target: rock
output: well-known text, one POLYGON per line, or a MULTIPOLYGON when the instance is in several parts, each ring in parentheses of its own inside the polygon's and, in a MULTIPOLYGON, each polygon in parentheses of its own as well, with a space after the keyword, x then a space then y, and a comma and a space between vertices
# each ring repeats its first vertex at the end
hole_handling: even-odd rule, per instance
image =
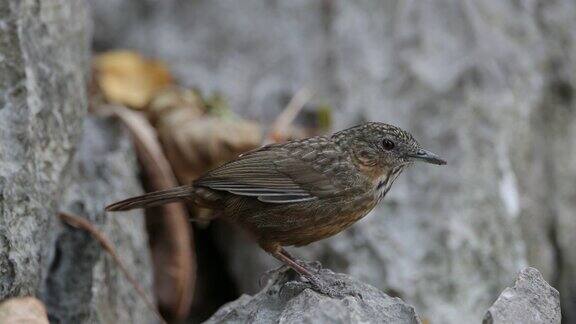
POLYGON ((33 297, 22 297, 20 298, 11 298, 4 301, 0 304, 0 323, 43 324, 49 324, 47 314, 44 305, 37 299, 33 297))
POLYGON ((84 123, 84 137, 80 143, 87 106, 87 83, 90 65, 90 18, 84 1, 53 0, 48 2, 31 0, 9 0, 0 2, 0 261, 0 301, 12 296, 40 295, 46 305, 50 318, 60 323, 99 322, 149 322, 153 316, 119 270, 102 251, 99 245, 84 232, 61 225, 56 214, 62 208, 93 221, 115 245, 121 257, 150 295, 151 271, 142 216, 136 213, 108 219, 103 212, 104 206, 111 201, 141 192, 136 172, 137 167, 129 138, 115 121, 92 119, 84 123), (79 152, 73 157, 78 144, 79 152))
MULTIPOLYGON (((568 1, 528 2, 489 0, 479 2, 435 1, 269 1, 255 0, 239 3, 219 0, 182 3, 178 1, 109 0, 92 2, 96 19, 108 23, 96 25, 95 34, 101 47, 130 47, 166 61, 182 81, 208 92, 218 90, 230 98, 232 107, 245 116, 270 121, 285 104, 285 98, 304 85, 316 88, 316 100, 333 106, 336 130, 365 119, 391 122, 412 131, 422 144, 449 160, 445 169, 419 165, 402 174, 380 207, 344 234, 293 252, 310 260, 320 260, 329 268, 350 274, 385 291, 393 291, 418 309, 421 316, 442 323, 478 322, 503 287, 514 278, 512 274, 529 264, 535 264, 551 284, 559 287, 568 322, 576 321, 576 249, 571 248, 576 229, 575 170, 576 147, 571 142, 576 132, 576 115, 574 89, 576 82, 576 4, 568 1)), ((277 263, 241 235, 223 235, 222 246, 228 254, 230 269, 243 292, 257 292, 258 276, 277 263)))
POLYGON ((320 274, 325 281, 337 284, 340 290, 352 294, 341 298, 332 298, 318 293, 308 288, 307 284, 296 280, 297 275, 291 270, 282 268, 273 272, 267 284, 260 292, 253 296, 243 295, 238 299, 225 305, 210 318, 205 323, 306 323, 421 323, 413 307, 396 298, 387 295, 375 288, 343 274, 338 274, 326 269, 321 270, 320 274))
POLYGON ((509 323, 527 324, 552 323, 561 323, 560 299, 558 291, 549 285, 544 279, 539 271, 534 268, 529 267, 522 270, 519 274, 515 282, 514 287, 505 289, 500 296, 487 312, 482 323, 488 324, 509 323))
POLYGON ((61 195, 69 180, 68 173, 74 148, 79 138, 87 106, 87 85, 90 53, 89 17, 84 1, 53 0, 48 4, 43 1, 27 0, 9 0, 0 2, 0 300, 13 296, 33 295, 37 293, 50 262, 55 234, 53 230, 58 222, 56 215, 61 195))
MULTIPOLYGON (((148 295, 152 299, 152 268, 143 214, 141 210, 116 215, 104 213, 104 207, 109 203, 142 193, 141 185, 138 178, 138 167, 130 138, 120 123, 111 118, 103 118, 89 117, 84 124, 84 132, 74 161, 67 171, 73 180, 66 189, 61 205, 63 211, 86 218, 97 227, 112 244, 131 275, 135 277, 148 295)), ((156 321, 154 315, 118 267, 96 241, 87 232, 68 226, 60 226, 57 236, 54 255, 42 293, 51 321, 59 323, 152 323, 156 321)))

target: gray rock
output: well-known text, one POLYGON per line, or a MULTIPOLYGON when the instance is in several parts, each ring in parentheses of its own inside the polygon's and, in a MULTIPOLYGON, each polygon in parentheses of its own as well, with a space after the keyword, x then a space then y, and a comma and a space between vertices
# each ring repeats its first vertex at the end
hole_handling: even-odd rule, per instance
POLYGON ((358 281, 349 276, 323 269, 320 274, 324 280, 338 286, 340 290, 352 294, 337 298, 332 298, 318 293, 308 288, 307 284, 296 280, 296 275, 292 270, 282 269, 275 271, 262 291, 253 296, 243 295, 238 299, 223 306, 205 323, 421 323, 413 308, 398 298, 394 298, 373 287, 358 281))
POLYGON ((40 295, 45 303, 53 321, 60 323, 101 322, 149 322, 153 316, 118 269, 86 233, 59 224, 57 213, 62 208, 87 218, 96 224, 115 245, 121 257, 149 294, 151 289, 151 270, 142 216, 135 214, 108 219, 103 212, 103 207, 113 200, 141 192, 136 173, 137 167, 129 139, 117 123, 106 120, 86 121, 83 140, 79 143, 87 108, 87 83, 90 65, 90 19, 85 2, 80 0, 37 1, 33 0, 9 0, 0 2, 0 300, 13 296, 40 295), (73 156, 76 146, 80 149, 73 161, 73 156))
POLYGON ((42 1, 28 0, 9 0, 0 2, 0 300, 13 296, 34 295, 40 287, 40 283, 48 268, 55 238, 54 229, 58 221, 56 215, 61 194, 69 180, 67 176, 74 147, 79 138, 87 105, 86 83, 88 76, 90 49, 89 18, 84 1, 54 0, 48 4, 42 1))
MULTIPOLYGON (((61 203, 61 209, 72 214, 86 218, 99 229, 112 244, 130 273, 134 276, 150 298, 152 298, 152 269, 145 226, 142 211, 135 211, 120 215, 105 214, 104 207, 108 204, 126 197, 141 194, 142 190, 138 177, 138 167, 130 138, 120 123, 111 118, 104 119, 92 117, 85 120, 82 140, 79 144, 74 162, 67 171, 73 180, 67 187, 61 203)), ((91 236, 85 232, 68 226, 60 226, 55 246, 55 255, 46 279, 42 295, 51 320, 60 323, 150 323, 155 321, 154 315, 111 258, 91 236)))
POLYGON ((560 299, 558 291, 549 285, 544 279, 539 271, 534 268, 529 267, 522 270, 519 274, 512 288, 506 288, 487 312, 482 323, 489 324, 507 323, 529 324, 552 323, 561 323, 560 299))
MULTIPOLYGON (((575 159, 576 109, 574 90, 576 71, 576 4, 570 1, 520 2, 511 0, 461 1, 261 1, 167 1, 112 0, 92 2, 96 19, 109 23, 95 30, 97 42, 103 46, 130 47, 167 61, 179 78, 206 91, 220 90, 231 99, 232 107, 244 115, 268 121, 285 105, 283 98, 306 84, 317 89, 317 101, 333 105, 336 128, 341 128, 365 119, 387 121, 411 130, 425 146, 449 159, 446 168, 418 166, 401 175, 381 207, 342 235, 294 252, 308 259, 321 261, 329 268, 350 274, 386 291, 392 290, 418 309, 421 316, 442 323, 478 322, 502 287, 513 279, 512 274, 531 263, 541 269, 544 277, 560 289, 567 321, 576 321, 576 249, 572 248, 576 231, 575 205, 576 181, 575 159), (126 18, 122 7, 137 13, 126 18)), ((244 292, 257 292, 258 276, 277 263, 240 235, 223 235, 232 271, 244 292)))

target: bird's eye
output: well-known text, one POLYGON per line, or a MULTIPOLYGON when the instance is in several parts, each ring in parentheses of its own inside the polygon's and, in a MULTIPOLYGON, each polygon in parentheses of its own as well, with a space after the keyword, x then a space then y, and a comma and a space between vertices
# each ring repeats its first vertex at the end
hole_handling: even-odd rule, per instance
POLYGON ((395 145, 394 142, 388 139, 384 139, 382 144, 384 149, 389 151, 390 150, 394 149, 395 145))

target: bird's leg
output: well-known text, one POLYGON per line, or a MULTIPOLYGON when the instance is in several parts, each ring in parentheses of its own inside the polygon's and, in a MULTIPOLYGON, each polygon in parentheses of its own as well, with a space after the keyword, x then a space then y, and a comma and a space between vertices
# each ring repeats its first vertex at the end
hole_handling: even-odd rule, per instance
POLYGON ((280 248, 275 251, 271 253, 274 257, 281 261, 290 267, 298 273, 308 279, 315 276, 311 271, 301 264, 285 250, 282 248, 280 248))
POLYGON ((332 297, 340 298, 346 295, 336 289, 328 282, 322 279, 297 261, 288 252, 284 250, 280 244, 273 242, 260 241, 259 243, 262 248, 280 261, 291 268, 307 280, 313 290, 325 295, 332 297))
MULTIPOLYGON (((312 272, 303 264, 303 262, 295 258, 286 250, 279 246, 275 246, 271 249, 266 249, 270 254, 283 263, 283 267, 287 266, 291 268, 295 271, 300 275, 308 279, 314 276, 312 272)), ((263 275, 268 277, 269 272, 277 271, 279 269, 273 269, 263 275)))
POLYGON ((328 296, 333 297, 340 298, 344 296, 341 292, 332 287, 329 283, 323 280, 293 258, 287 251, 280 247, 278 247, 273 250, 268 252, 276 258, 294 270, 303 277, 307 279, 313 290, 328 296))
POLYGON ((322 268, 320 264, 321 263, 315 262, 311 265, 302 260, 298 259, 293 256, 286 250, 282 248, 281 247, 280 253, 285 254, 283 255, 291 259, 295 262, 299 264, 310 272, 318 272, 322 268))

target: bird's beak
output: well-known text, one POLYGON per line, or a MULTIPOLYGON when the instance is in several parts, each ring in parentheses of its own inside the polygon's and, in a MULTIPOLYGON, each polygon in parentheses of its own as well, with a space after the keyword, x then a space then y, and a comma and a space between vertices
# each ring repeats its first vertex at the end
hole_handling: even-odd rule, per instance
POLYGON ((413 159, 422 161, 428 163, 439 165, 445 165, 447 162, 441 158, 437 155, 429 151, 422 149, 420 149, 415 153, 408 155, 413 159))

